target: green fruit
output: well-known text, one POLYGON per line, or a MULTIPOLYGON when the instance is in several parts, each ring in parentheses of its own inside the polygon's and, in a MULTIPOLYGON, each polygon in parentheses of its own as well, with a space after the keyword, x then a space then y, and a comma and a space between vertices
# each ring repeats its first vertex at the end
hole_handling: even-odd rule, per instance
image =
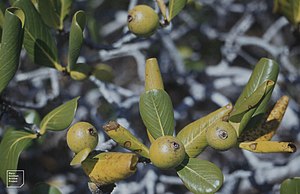
POLYGON ((84 80, 85 79, 91 74, 91 70, 92 70, 91 66, 88 65, 83 63, 78 64, 74 65, 74 66, 70 71, 70 75, 72 79, 80 81, 80 80, 84 80))
POLYGON ((220 121, 215 124, 207 129, 206 134, 206 138, 208 145, 214 148, 215 149, 223 151, 233 147, 237 144, 237 135, 236 131, 230 123, 222 121, 220 121))
POLYGON ((157 29, 159 25, 159 18, 156 12, 150 7, 146 5, 138 5, 131 9, 128 13, 128 27, 131 32, 136 35, 142 37, 148 37, 152 35, 157 29))
POLYGON ((151 144, 149 152, 150 159, 153 164, 159 168, 164 169, 174 168, 178 166, 184 160, 185 156, 186 155, 184 146, 180 140, 175 137, 171 136, 163 136, 158 138, 151 144))
POLYGON ((67 133, 67 143, 69 147, 73 152, 78 153, 82 150, 86 148, 90 148, 92 151, 97 146, 98 142, 98 135, 97 131, 94 126, 89 123, 85 122, 78 122, 71 126, 67 133))

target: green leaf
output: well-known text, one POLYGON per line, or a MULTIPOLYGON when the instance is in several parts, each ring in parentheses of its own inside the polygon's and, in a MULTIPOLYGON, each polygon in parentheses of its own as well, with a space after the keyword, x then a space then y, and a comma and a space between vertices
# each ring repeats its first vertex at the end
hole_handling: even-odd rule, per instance
POLYGON ((221 120, 226 117, 228 117, 229 113, 232 111, 233 107, 231 104, 229 104, 193 122, 186 126, 178 133, 177 138, 184 144, 186 153, 187 153, 189 157, 195 157, 199 155, 205 148, 208 144, 206 140, 206 132, 207 128, 211 126, 217 121, 221 120))
POLYGON ((172 135, 173 135, 174 131, 174 119, 173 108, 171 100, 169 96, 164 90, 153 89, 143 93, 140 97, 140 102, 139 106, 140 108, 140 112, 143 122, 149 131, 150 133, 155 139, 161 136, 172 135))
POLYGON ((286 180, 282 182, 280 189, 280 194, 300 194, 300 177, 296 177, 287 179, 286 180))
POLYGON ((70 164, 70 165, 74 166, 75 165, 80 165, 88 156, 91 151, 91 149, 90 148, 86 148, 82 150, 74 156, 70 164))
POLYGON ((40 126, 40 133, 43 134, 44 134, 46 130, 48 130, 57 131, 66 129, 71 123, 73 120, 77 107, 77 102, 79 98, 80 97, 77 97, 73 99, 56 108, 46 115, 42 120, 40 126))
POLYGON ((169 3, 169 14, 168 21, 171 21, 185 6, 187 2, 187 0, 170 0, 169 3))
POLYGON ((31 193, 32 194, 62 194, 59 189, 52 185, 45 183, 40 183, 36 185, 31 193))
POLYGON ((83 41, 83 31, 85 26, 86 20, 85 13, 82 11, 77 11, 74 15, 72 21, 70 33, 69 44, 68 60, 68 64, 67 69, 69 72, 74 69, 74 65, 76 65, 77 60, 79 56, 83 41))
POLYGON ((59 11, 55 5, 56 1, 54 0, 37 0, 38 5, 38 9, 41 16, 43 20, 47 25, 56 29, 60 29, 60 20, 59 11))
POLYGON ((295 26, 299 24, 300 20, 300 1, 298 0, 274 0, 274 12, 279 13, 283 15, 295 26))
MULTIPOLYGON (((241 120, 238 131, 238 136, 245 128, 255 128, 259 124, 265 113, 267 109, 267 106, 274 88, 275 83, 276 83, 279 71, 279 65, 275 61, 266 58, 262 58, 256 65, 247 84, 235 104, 234 109, 239 110, 241 106, 244 106, 245 99, 248 99, 264 82, 269 81, 273 81, 274 85, 271 85, 271 88, 268 89, 263 98, 259 101, 258 105, 252 108, 245 112, 241 120)), ((230 117, 229 120, 235 123, 234 117, 230 117)))
POLYGON ((72 4, 72 0, 37 0, 38 2, 38 8, 43 20, 47 25, 56 29, 62 30, 63 28, 63 23, 65 18, 69 13, 72 4))
POLYGON ((9 129, 5 132, 5 133, 2 140, 0 144, 0 159, 1 163, 0 168, 0 176, 3 182, 6 182, 6 171, 9 170, 15 170, 17 169, 18 161, 20 154, 33 139, 37 138, 37 134, 35 134, 19 130, 9 129))
POLYGON ((63 26, 63 21, 68 14, 69 14, 71 7, 73 1, 71 0, 55 0, 60 2, 60 21, 61 25, 60 29, 64 28, 63 27, 62 24, 63 26))
POLYGON ((214 193, 219 190, 223 183, 223 175, 221 170, 214 164, 208 161, 195 158, 189 158, 176 168, 177 172, 177 173, 187 188, 192 192, 196 194, 210 194, 214 193))
POLYGON ((235 122, 241 122, 241 120, 245 112, 255 107, 261 100, 274 86, 274 82, 271 80, 266 80, 262 85, 258 87, 258 89, 253 92, 248 98, 244 98, 243 101, 239 107, 235 109, 234 110, 231 114, 231 120, 235 122))
POLYGON ((25 17, 23 11, 18 8, 8 8, 5 13, 2 35, 2 39, 0 47, 0 94, 8 84, 13 77, 17 70, 19 64, 19 60, 20 54, 23 38, 25 17))
POLYGON ((43 21, 41 17, 30 0, 20 0, 15 2, 14 6, 20 7, 24 11, 26 19, 25 27, 24 46, 28 54, 33 61, 37 64, 50 67, 54 67, 59 70, 62 70, 62 66, 58 63, 57 50, 56 44, 52 36, 49 28, 43 21))

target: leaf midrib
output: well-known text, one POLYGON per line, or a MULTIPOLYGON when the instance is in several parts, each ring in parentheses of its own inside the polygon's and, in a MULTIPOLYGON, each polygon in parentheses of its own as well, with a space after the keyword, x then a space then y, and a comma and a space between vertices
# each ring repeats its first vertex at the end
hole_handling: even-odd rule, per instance
POLYGON ((150 95, 151 100, 154 107, 155 113, 157 117, 161 132, 162 136, 166 136, 165 135, 161 121, 159 113, 157 106, 158 106, 155 102, 155 100, 153 96, 154 95, 150 95))
POLYGON ((33 43, 34 41, 37 45, 43 52, 52 63, 53 63, 54 67, 55 67, 57 63, 56 62, 43 48, 36 40, 34 37, 26 27, 25 30, 25 31, 33 41, 33 43))
POLYGON ((179 165, 183 167, 184 168, 188 168, 186 169, 192 171, 190 172, 196 174, 196 176, 200 177, 202 179, 209 185, 214 188, 215 188, 214 185, 209 182, 202 176, 194 170, 191 168, 185 165, 181 164, 179 165))

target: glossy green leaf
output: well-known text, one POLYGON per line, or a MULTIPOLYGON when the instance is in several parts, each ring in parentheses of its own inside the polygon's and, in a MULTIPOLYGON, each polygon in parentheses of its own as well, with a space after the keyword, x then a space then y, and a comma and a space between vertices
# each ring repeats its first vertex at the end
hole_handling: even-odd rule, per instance
POLYGON ((33 61, 37 64, 50 67, 54 67, 58 69, 58 70, 62 70, 62 66, 58 63, 57 50, 56 44, 49 28, 43 21, 41 17, 30 0, 20 0, 15 2, 14 6, 19 7, 24 11, 26 19, 25 25, 24 46, 28 54, 33 61))
POLYGON ((77 97, 73 99, 56 108, 47 114, 42 120, 40 126, 40 133, 43 134, 44 134, 46 130, 48 130, 57 131, 66 129, 71 123, 73 120, 77 107, 77 102, 79 98, 80 97, 77 97))
POLYGON ((21 153, 29 144, 33 139, 37 138, 37 134, 35 134, 19 130, 9 129, 8 129, 5 133, 2 140, 0 144, 0 159, 1 163, 0 168, 0 177, 4 183, 5 181, 6 183, 6 171, 9 170, 16 170, 17 168, 19 157, 21 153))
POLYGON ((187 188, 192 192, 196 194, 210 194, 214 193, 219 190, 223 183, 223 175, 221 170, 214 164, 208 161, 195 158, 190 158, 186 160, 177 168, 176 167, 177 173, 187 188))
POLYGON ((56 29, 60 29, 61 25, 60 26, 60 22, 59 9, 58 11, 56 4, 55 6, 56 0, 37 0, 38 8, 40 14, 44 22, 49 26, 56 29))
POLYGON ((62 194, 59 189, 52 185, 45 183, 40 183, 36 185, 32 191, 31 194, 62 194))
POLYGON ((63 22, 63 21, 68 14, 69 16, 69 14, 71 7, 73 1, 71 0, 55 0, 60 2, 60 22, 62 26, 63 22))
POLYGON ((82 11, 77 11, 74 15, 72 21, 70 33, 69 42, 68 60, 68 64, 67 69, 69 72, 74 69, 74 65, 76 65, 77 60, 79 56, 83 41, 83 31, 85 26, 86 20, 85 13, 82 11))
POLYGON ((185 6, 187 2, 187 0, 170 0, 169 3, 169 15, 168 20, 171 21, 185 6))
POLYGON ((292 24, 296 26, 296 25, 300 23, 300 1, 298 0, 274 0, 274 12, 279 13, 285 16, 292 24))
POLYGON ((80 165, 88 156, 91 151, 91 149, 90 148, 86 148, 82 150, 74 156, 70 164, 70 165, 74 166, 72 165, 80 165))
POLYGON ((160 90, 154 89, 143 93, 140 97, 140 102, 139 106, 140 108, 140 112, 143 122, 150 133, 155 139, 161 136, 172 135, 173 135, 174 131, 174 119, 173 108, 171 100, 168 94, 163 90, 160 90))
POLYGON ((9 82, 13 77, 17 70, 19 64, 19 60, 20 54, 23 38, 25 18, 23 11, 18 8, 8 8, 5 13, 4 23, 3 24, 2 39, 0 47, 0 94, 6 86, 7 86, 9 82))
MULTIPOLYGON (((244 101, 250 97, 263 83, 270 80, 276 83, 279 71, 279 65, 275 61, 266 58, 262 58, 256 65, 247 84, 235 104, 234 109, 239 110, 241 106, 243 106, 244 101)), ((252 108, 245 112, 240 121, 236 121, 234 117, 230 117, 230 121, 234 123, 240 122, 238 132, 239 135, 245 128, 255 128, 260 122, 266 112, 268 103, 272 94, 274 86, 271 87, 264 96, 259 102, 258 105, 252 108)))
POLYGON ((242 118, 243 114, 241 113, 244 113, 249 110, 255 107, 261 100, 274 86, 274 82, 270 80, 269 80, 267 81, 266 81, 257 88, 248 98, 244 98, 243 101, 239 107, 235 109, 234 110, 231 114, 231 121, 238 122, 240 122, 242 118))
POLYGON ((300 177, 293 177, 295 178, 290 178, 283 181, 280 187, 280 194, 300 194, 300 177))
POLYGON ((38 1, 38 8, 43 20, 47 25, 56 29, 62 30, 64 25, 63 24, 65 17, 69 14, 72 3, 72 0, 35 0, 38 1))
POLYGON ((206 139, 206 131, 208 127, 212 126, 215 122, 227 117, 232 110, 233 106, 229 104, 193 122, 186 126, 178 133, 177 138, 184 144, 186 153, 191 157, 197 157, 205 148, 208 145, 206 139))

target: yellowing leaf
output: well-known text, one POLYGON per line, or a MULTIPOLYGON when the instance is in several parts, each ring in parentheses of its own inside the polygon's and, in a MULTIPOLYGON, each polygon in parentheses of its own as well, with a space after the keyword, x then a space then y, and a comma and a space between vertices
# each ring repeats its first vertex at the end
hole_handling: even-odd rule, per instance
POLYGON ((278 153, 283 152, 292 153, 296 151, 296 147, 293 143, 289 142, 285 142, 269 141, 252 141, 250 142, 243 142, 239 144, 239 146, 242 150, 243 149, 253 152, 260 153, 278 153))
POLYGON ((265 115, 267 116, 263 121, 257 128, 253 129, 248 129, 244 131, 241 135, 239 139, 240 142, 247 141, 269 141, 273 137, 276 132, 276 131, 279 126, 284 115, 288 105, 289 99, 287 96, 282 96, 276 103, 272 109, 265 115))
POLYGON ((159 89, 163 90, 164 88, 163 82, 160 71, 158 63, 156 58, 151 58, 146 60, 145 75, 145 91, 148 91, 154 89, 159 89))
POLYGON ((118 143, 121 146, 132 151, 144 157, 149 158, 149 149, 141 142, 128 130, 122 126, 118 123, 114 121, 110 121, 109 123, 103 126, 104 129, 108 136, 118 143))
POLYGON ((130 153, 107 152, 105 153, 101 153, 97 155, 92 158, 88 158, 82 162, 82 167, 84 171, 89 177, 91 181, 98 185, 104 185, 111 184, 124 179, 135 173, 138 160, 137 155, 130 153))

